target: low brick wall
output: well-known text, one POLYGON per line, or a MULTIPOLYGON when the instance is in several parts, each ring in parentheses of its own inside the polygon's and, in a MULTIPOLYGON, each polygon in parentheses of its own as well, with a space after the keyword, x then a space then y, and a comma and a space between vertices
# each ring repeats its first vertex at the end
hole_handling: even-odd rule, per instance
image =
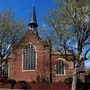
POLYGON ((48 83, 43 83, 39 82, 41 83, 29 83, 30 86, 31 84, 32 90, 70 90, 71 86, 71 85, 60 82, 56 83, 50 83, 52 84, 48 83))
POLYGON ((4 88, 11 89, 12 87, 13 86, 9 83, 0 82, 0 88, 4 88))
MULTIPOLYGON (((23 88, 27 88, 29 90, 70 90, 70 88, 71 86, 67 84, 60 82, 56 83, 53 83, 49 84, 51 83, 41 82, 37 82, 39 83, 35 82, 33 83, 26 83, 29 85, 25 87, 23 88)), ((0 88, 4 88, 11 89, 12 88, 12 84, 10 83, 8 83, 0 82, 0 88)), ((24 85, 25 86, 25 84, 22 84, 17 82, 14 86, 13 90, 14 89, 22 89, 24 85)))

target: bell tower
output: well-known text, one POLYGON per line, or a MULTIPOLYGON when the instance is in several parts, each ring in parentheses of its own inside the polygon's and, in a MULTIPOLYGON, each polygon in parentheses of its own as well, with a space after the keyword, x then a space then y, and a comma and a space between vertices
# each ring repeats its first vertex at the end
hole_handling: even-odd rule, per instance
POLYGON ((35 6, 33 6, 32 11, 30 22, 28 25, 28 28, 32 30, 38 35, 37 27, 38 27, 37 21, 36 17, 35 6))

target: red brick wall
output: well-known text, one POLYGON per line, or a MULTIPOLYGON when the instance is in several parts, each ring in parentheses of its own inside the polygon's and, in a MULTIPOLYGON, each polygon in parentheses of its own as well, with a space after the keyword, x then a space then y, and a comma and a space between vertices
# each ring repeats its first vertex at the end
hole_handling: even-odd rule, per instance
MULTIPOLYGON (((42 75, 50 77, 49 76, 49 59, 50 61, 49 51, 48 47, 44 47, 43 43, 40 39, 40 38, 37 37, 33 31, 28 31, 25 36, 20 43, 17 48, 16 51, 12 56, 12 58, 9 62, 9 77, 10 79, 14 79, 18 81, 20 80, 24 80, 28 82, 35 81, 36 81, 38 76, 40 76, 41 78, 42 75), (22 68, 22 52, 23 48, 26 44, 30 43, 30 42, 34 45, 36 49, 37 59, 37 63, 36 67, 37 65, 37 70, 33 71, 23 71, 22 68)), ((65 60, 65 65, 66 63, 65 70, 65 75, 55 75, 54 72, 55 74, 54 69, 54 63, 60 58, 64 58, 58 54, 52 54, 52 60, 53 66, 52 64, 53 70, 53 82, 63 81, 65 78, 71 76, 73 71, 73 63, 69 61, 69 62, 65 60)))
POLYGON ((43 46, 43 43, 38 39, 32 31, 31 32, 27 32, 27 34, 22 41, 18 47, 15 54, 17 55, 13 55, 12 60, 10 60, 9 65, 10 66, 9 69, 9 78, 14 79, 18 81, 19 80, 34 81, 38 78, 36 77, 42 74, 40 71, 42 69, 43 65, 43 63, 42 62, 46 60, 49 60, 49 52, 47 48, 46 50, 43 46), (28 43, 30 42, 34 45, 36 49, 37 59, 37 63, 36 67, 37 65, 37 70, 33 71, 23 71, 22 68, 22 50, 24 46, 28 43))
MULTIPOLYGON (((63 60, 65 64, 65 74, 63 75, 58 74, 54 74, 54 76, 53 81, 56 82, 62 81, 66 78, 72 76, 73 68, 73 63, 71 61, 67 61, 64 59, 63 58, 60 54, 52 54, 52 60, 54 64, 53 63, 53 68, 54 66, 56 61, 59 60, 63 60)), ((54 72, 54 71, 53 70, 53 72, 54 72)))

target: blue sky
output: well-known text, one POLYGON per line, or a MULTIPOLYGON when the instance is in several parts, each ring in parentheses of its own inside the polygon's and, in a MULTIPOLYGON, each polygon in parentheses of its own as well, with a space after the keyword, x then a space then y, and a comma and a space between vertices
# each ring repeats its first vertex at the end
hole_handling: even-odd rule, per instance
MULTIPOLYGON (((44 15, 48 10, 49 9, 54 7, 54 0, 0 0, 0 11, 4 10, 11 9, 14 11, 15 15, 15 17, 16 19, 23 18, 27 25, 28 25, 31 15, 31 12, 33 4, 35 5, 36 12, 37 18, 37 19, 39 26, 43 27, 41 26, 45 25, 44 18, 43 17, 44 15)), ((90 68, 90 60, 88 62, 87 60, 85 64, 87 65, 85 66, 89 66, 90 68)))
POLYGON ((0 12, 1 10, 12 9, 14 11, 16 19, 20 18, 24 18, 25 22, 28 24, 30 19, 31 13, 32 8, 33 4, 35 5, 37 17, 37 22, 38 20, 39 25, 43 25, 44 23, 43 17, 45 13, 46 13, 48 9, 53 7, 54 5, 54 0, 0 0, 0 12))

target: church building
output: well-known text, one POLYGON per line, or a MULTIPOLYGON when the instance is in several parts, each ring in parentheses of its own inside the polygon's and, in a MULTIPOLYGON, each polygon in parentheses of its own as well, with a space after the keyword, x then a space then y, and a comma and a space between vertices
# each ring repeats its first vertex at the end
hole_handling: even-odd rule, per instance
MULTIPOLYGON (((52 79, 53 82, 57 82, 62 81, 66 78, 71 77, 73 73, 73 68, 74 66, 72 61, 68 61, 64 59, 62 55, 60 53, 56 53, 52 50, 50 48, 50 41, 44 41, 39 37, 37 29, 38 25, 36 17, 35 7, 33 7, 32 13, 31 20, 28 26, 28 30, 18 45, 15 50, 15 53, 12 53, 11 58, 8 62, 8 78, 11 79, 15 79, 17 81, 26 80, 24 81, 30 82, 40 80, 48 80, 52 79)), ((83 80, 84 80, 84 73, 80 73, 82 74, 79 74, 80 79, 83 80)), ((84 67, 84 64, 82 64, 80 68, 85 68, 84 67)), ((83 72, 84 69, 82 69, 83 72)))

